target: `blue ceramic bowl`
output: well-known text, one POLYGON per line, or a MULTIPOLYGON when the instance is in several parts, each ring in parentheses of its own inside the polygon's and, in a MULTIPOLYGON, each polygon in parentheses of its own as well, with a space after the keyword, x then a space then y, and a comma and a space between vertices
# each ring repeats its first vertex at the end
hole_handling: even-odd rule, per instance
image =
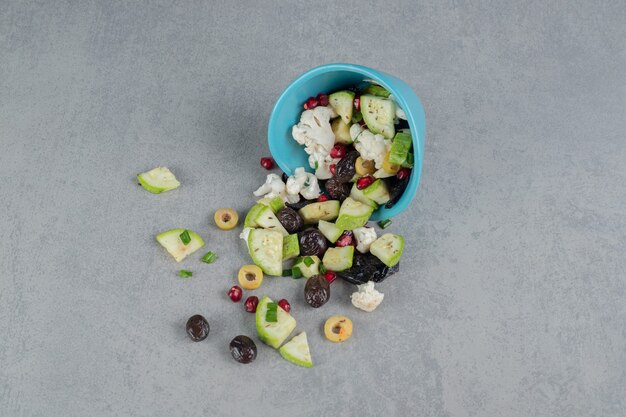
POLYGON ((365 80, 373 80, 392 93, 396 101, 406 114, 413 140, 414 166, 408 186, 399 201, 390 210, 382 207, 373 213, 371 220, 389 219, 399 214, 407 208, 414 197, 418 187, 422 168, 425 136, 425 113, 418 97, 406 83, 390 75, 363 66, 337 63, 320 66, 307 71, 292 82, 279 97, 270 116, 268 131, 269 148, 273 158, 281 169, 290 176, 297 167, 304 167, 309 171, 314 172, 308 165, 308 157, 303 148, 292 137, 291 133, 293 125, 299 122, 303 104, 309 96, 315 96, 321 92, 331 92, 361 83, 365 80))

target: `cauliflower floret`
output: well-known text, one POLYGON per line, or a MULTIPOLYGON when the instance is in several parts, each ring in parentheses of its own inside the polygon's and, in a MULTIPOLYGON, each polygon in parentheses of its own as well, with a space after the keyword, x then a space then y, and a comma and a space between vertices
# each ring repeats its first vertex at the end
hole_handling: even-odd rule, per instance
POLYGON ((292 195, 300 193, 305 199, 315 199, 319 197, 321 193, 317 179, 315 175, 305 171, 303 167, 300 167, 295 169, 294 175, 288 178, 286 186, 287 193, 292 195))
POLYGON ((352 139, 353 143, 356 139, 363 131, 364 130, 362 126, 357 123, 356 123, 351 126, 349 131, 351 139, 352 139))
POLYGON ((369 280, 366 284, 358 285, 358 291, 352 294, 351 297, 352 304, 356 307, 367 312, 371 312, 377 308, 383 300, 384 294, 377 291, 374 287, 374 282, 369 280))
POLYGON ((313 165, 316 169, 315 176, 319 179, 328 179, 332 178, 333 174, 330 170, 330 165, 338 163, 342 158, 333 158, 328 155, 317 161, 313 155, 309 157, 309 163, 313 165))
POLYGON ((358 138, 355 142, 354 146, 364 160, 373 160, 377 169, 382 168, 383 161, 386 154, 391 148, 391 141, 385 139, 382 135, 373 133, 366 129, 361 132, 358 136, 358 138))
POLYGON ((396 104, 396 118, 398 119, 407 120, 405 112, 396 104))
POLYGON ((353 230, 353 233, 357 243, 356 249, 361 253, 365 253, 369 252, 370 245, 377 239, 376 230, 372 227, 361 227, 353 230))
POLYGON ((300 122, 292 127, 292 136, 299 144, 305 146, 305 152, 310 155, 309 162, 311 168, 316 168, 316 162, 321 163, 330 152, 335 142, 335 136, 331 128, 330 119, 337 116, 336 112, 329 106, 319 106, 311 110, 305 110, 301 115, 300 122))
POLYGON ((246 246, 248 244, 248 240, 250 232, 251 232, 252 228, 246 227, 248 228, 244 228, 242 232, 240 233, 239 237, 246 242, 246 246))
POLYGON ((267 175, 265 183, 256 190, 253 194, 258 197, 259 196, 263 196, 266 198, 273 198, 279 195, 283 200, 292 204, 297 203, 300 199, 298 192, 294 195, 287 192, 285 184, 282 180, 280 176, 272 173, 267 175))

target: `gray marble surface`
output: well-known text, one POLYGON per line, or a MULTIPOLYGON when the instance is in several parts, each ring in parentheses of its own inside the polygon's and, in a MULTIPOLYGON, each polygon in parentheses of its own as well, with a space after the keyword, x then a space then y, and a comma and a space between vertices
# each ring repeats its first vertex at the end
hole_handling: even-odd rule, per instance
POLYGON ((555 1, 550 2, 368 1, 351 2, 218 2, 0 1, 0 231, 0 408, 1 416, 513 416, 625 416, 626 412, 626 7, 624 1, 555 1), (406 252, 401 273, 379 286, 386 301, 370 315, 349 305, 350 285, 333 284, 333 301, 317 311, 307 307, 301 295, 302 281, 268 278, 260 292, 291 300, 300 329, 307 330, 316 367, 308 370, 286 363, 274 350, 259 343, 259 357, 248 367, 231 360, 227 343, 237 334, 255 335, 252 316, 225 297, 240 265, 249 261, 235 231, 222 233, 210 221, 214 210, 228 205, 243 211, 253 203, 252 190, 264 180, 259 158, 267 154, 266 129, 273 102, 291 79, 312 66, 335 61, 359 63, 391 73, 407 81, 422 99, 427 115, 427 141, 422 184, 409 211, 394 219, 392 230, 405 232, 406 252), (216 265, 201 264, 198 253, 179 266, 154 242, 155 233, 175 227, 194 228, 220 257, 216 265), (179 190, 156 196, 137 188, 135 174, 160 164, 169 166, 184 184, 179 190), (320 329, 326 316, 345 313, 354 320, 354 336, 342 346, 326 342, 320 329), (210 338, 193 344, 183 332, 187 317, 203 313, 212 323, 210 338), (195 271, 190 281, 175 276, 180 267, 195 271))

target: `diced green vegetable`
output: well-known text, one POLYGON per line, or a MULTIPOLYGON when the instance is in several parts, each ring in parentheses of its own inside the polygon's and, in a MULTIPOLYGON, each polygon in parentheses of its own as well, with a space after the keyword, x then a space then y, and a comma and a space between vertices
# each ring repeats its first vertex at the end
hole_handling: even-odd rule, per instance
POLYGON ((180 270, 177 275, 183 278, 187 278, 192 277, 193 273, 191 271, 185 270, 180 270))
POLYGON ((379 220, 378 224, 382 229, 386 229, 388 227, 392 224, 392 221, 389 219, 385 219, 380 221, 379 220))
POLYGON ((190 235, 188 230, 184 230, 180 235, 180 238, 183 243, 184 244, 186 245, 190 243, 191 239, 190 235))
POLYGON ((214 253, 212 251, 208 251, 201 259, 201 261, 208 264, 212 264, 213 263, 217 260, 218 256, 214 253))
POLYGON ((268 322, 277 322, 277 304, 272 302, 267 304, 267 308, 265 320, 268 322))

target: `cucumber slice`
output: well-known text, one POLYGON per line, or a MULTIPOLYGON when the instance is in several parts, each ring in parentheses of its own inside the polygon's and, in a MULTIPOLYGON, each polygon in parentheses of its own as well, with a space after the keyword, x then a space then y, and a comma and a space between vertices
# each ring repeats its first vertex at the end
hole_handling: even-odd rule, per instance
POLYGON ((312 256, 302 257, 297 259, 293 264, 292 269, 297 267, 305 278, 309 278, 315 275, 319 274, 319 266, 321 262, 318 256, 312 256), (304 260, 310 257, 310 261, 306 262, 304 260), (306 263, 311 263, 308 267, 306 263))
POLYGON ((364 195, 378 204, 384 204, 388 202, 390 198, 389 191, 387 186, 385 182, 381 179, 377 179, 374 183, 362 190, 364 195))
POLYGON ((152 193, 157 194, 177 188, 180 186, 180 182, 175 177, 173 173, 166 167, 158 167, 148 171, 137 175, 138 182, 143 188, 152 193))
POLYGON ((345 144, 351 144, 353 141, 350 135, 350 125, 345 123, 342 118, 336 118, 331 124, 331 128, 335 136, 335 142, 345 144))
POLYGON ((336 226, 345 230, 351 230, 365 225, 369 219, 373 211, 373 207, 366 205, 349 197, 342 203, 336 223, 336 226))
POLYGON ((324 220, 320 220, 318 224, 318 228, 323 235, 332 243, 335 243, 338 238, 340 237, 344 230, 338 228, 335 224, 328 222, 324 220))
POLYGON ((366 196, 365 195, 363 191, 364 190, 359 190, 356 185, 357 184, 354 184, 351 191, 350 196, 353 199, 367 205, 371 207, 375 210, 378 208, 378 204, 374 201, 366 196))
POLYGON ((181 240, 180 236, 186 229, 177 228, 162 233, 156 236, 156 240, 172 255, 177 262, 181 262, 187 256, 204 246, 204 240, 196 233, 187 229, 190 238, 190 242, 186 244, 181 240))
POLYGON ((258 204, 262 204, 271 208, 274 213, 276 213, 285 207, 284 201, 283 201, 281 197, 277 196, 273 198, 263 198, 257 201, 258 204))
POLYGON ((244 228, 256 228, 260 226, 256 223, 256 219, 261 211, 267 206, 261 203, 257 203, 250 209, 245 218, 244 223, 244 228))
POLYGON ((255 318, 256 318, 256 326, 259 337, 262 341, 272 347, 277 348, 282 344, 296 327, 296 320, 288 313, 278 306, 277 311, 277 322, 266 322, 267 304, 274 302, 269 298, 264 295, 257 306, 255 318))
POLYGON ((355 92, 344 90, 333 93, 328 96, 329 104, 342 119, 346 124, 350 124, 352 116, 354 106, 354 102, 355 92))
POLYGON ((350 245, 342 247, 334 247, 328 248, 323 257, 322 263, 327 270, 338 272, 346 270, 352 267, 353 262, 354 250, 354 246, 350 245))
POLYGON ((283 237, 282 259, 286 260, 294 258, 298 256, 300 252, 298 234, 291 234, 283 237))
POLYGON ((387 178, 392 177, 396 175, 396 173, 391 173, 382 168, 378 170, 372 175, 376 178, 387 178))
POLYGON ((395 135, 390 151, 389 158, 389 162, 394 165, 402 165, 407 159, 412 142, 410 134, 399 132, 395 135))
POLYGON ((390 96, 390 92, 388 91, 383 87, 378 85, 372 84, 371 84, 366 87, 365 87, 363 91, 367 94, 370 94, 376 96, 387 98, 390 96))
POLYGON ((394 121, 395 117, 395 103, 391 100, 371 95, 362 95, 360 98, 361 111, 365 122, 372 133, 382 134, 385 138, 390 139, 394 137, 395 133, 394 121))
POLYGON ((399 261, 403 251, 404 245, 404 241, 402 236, 390 233, 386 233, 373 242, 370 247, 370 252, 379 259, 386 265, 389 267, 395 266, 399 261))
POLYGON ((313 366, 312 360, 306 334, 307 333, 303 332, 294 337, 287 343, 279 349, 279 352, 283 358, 292 363, 299 366, 310 368, 313 366))
POLYGON ((252 229, 249 234, 248 239, 248 247, 250 255, 254 263, 258 266, 268 275, 281 276, 283 268, 282 264, 283 244, 283 236, 280 232, 263 229, 252 229))
POLYGON ((340 204, 338 200, 327 200, 329 201, 312 203, 305 206, 298 211, 306 224, 314 224, 321 220, 331 221, 337 218, 339 214, 340 204))
POLYGON ((264 206, 264 208, 258 212, 257 216, 254 220, 258 226, 265 229, 278 231, 284 236, 290 235, 282 225, 272 210, 269 206, 264 206))

